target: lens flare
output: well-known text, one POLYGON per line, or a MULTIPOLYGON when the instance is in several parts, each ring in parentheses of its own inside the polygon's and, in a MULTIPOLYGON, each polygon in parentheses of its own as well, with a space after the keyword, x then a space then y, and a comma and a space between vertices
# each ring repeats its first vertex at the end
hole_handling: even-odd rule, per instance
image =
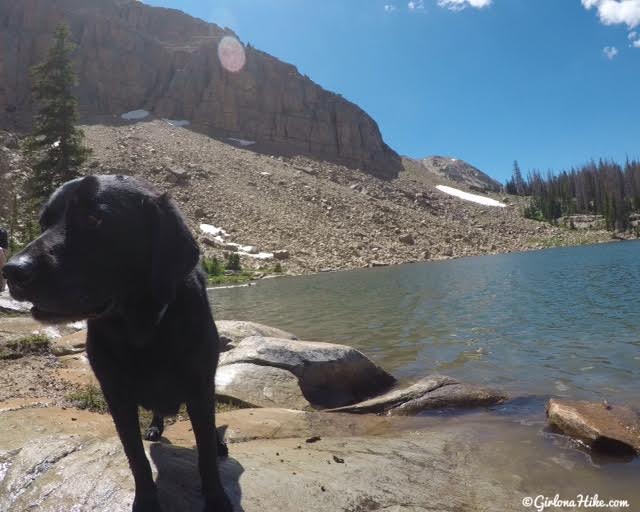
POLYGON ((246 57, 243 45, 235 38, 230 36, 223 37, 218 46, 218 57, 224 69, 231 72, 238 72, 242 70, 246 62, 246 57))

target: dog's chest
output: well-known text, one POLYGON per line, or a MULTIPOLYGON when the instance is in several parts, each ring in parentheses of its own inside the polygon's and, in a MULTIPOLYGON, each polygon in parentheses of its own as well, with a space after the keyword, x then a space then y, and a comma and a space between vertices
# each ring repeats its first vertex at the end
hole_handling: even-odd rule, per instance
POLYGON ((124 345, 110 346, 108 350, 100 350, 104 347, 88 346, 89 359, 102 386, 119 389, 138 404, 150 410, 161 412, 167 415, 176 413, 179 406, 187 400, 191 391, 197 386, 198 376, 187 367, 190 358, 185 358, 183 354, 175 354, 167 347, 160 344, 142 349, 124 345))
POLYGON ((182 358, 172 357, 167 353, 165 358, 161 353, 156 352, 152 354, 142 354, 132 361, 129 371, 129 380, 133 383, 131 391, 137 402, 146 408, 160 411, 166 409, 177 409, 181 403, 185 401, 194 385, 194 377, 183 365, 182 358))

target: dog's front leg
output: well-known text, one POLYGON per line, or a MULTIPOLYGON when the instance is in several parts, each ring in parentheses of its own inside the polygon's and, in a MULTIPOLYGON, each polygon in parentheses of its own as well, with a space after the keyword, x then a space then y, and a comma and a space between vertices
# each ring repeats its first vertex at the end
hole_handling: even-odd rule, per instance
POLYGON ((138 408, 136 404, 122 398, 122 396, 110 398, 109 393, 105 393, 106 398, 118 433, 134 477, 135 485, 135 497, 132 509, 133 512, 160 512, 161 508, 158 500, 157 489, 153 480, 151 468, 145 453, 140 433, 139 426, 138 408))
POLYGON ((217 458, 218 444, 217 435, 215 427, 214 414, 215 409, 213 397, 213 392, 187 402, 187 408, 191 421, 197 444, 199 469, 202 483, 202 489, 205 500, 204 512, 233 512, 233 508, 223 488, 219 471, 217 458))

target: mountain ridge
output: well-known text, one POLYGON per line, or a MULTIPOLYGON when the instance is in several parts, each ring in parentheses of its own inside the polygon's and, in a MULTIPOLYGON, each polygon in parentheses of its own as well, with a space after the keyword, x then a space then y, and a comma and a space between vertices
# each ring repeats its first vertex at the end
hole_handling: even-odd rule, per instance
POLYGON ((149 6, 138 1, 112 0, 0 0, 0 124, 1 128, 28 129, 34 108, 30 92, 29 69, 46 55, 56 26, 63 21, 70 26, 73 40, 78 46, 75 59, 80 84, 77 90, 80 112, 84 121, 95 119, 117 123, 121 114, 142 108, 161 118, 188 120, 192 128, 211 136, 255 141, 254 151, 291 156, 299 154, 347 165, 384 178, 393 178, 402 170, 401 158, 384 141, 377 124, 363 109, 335 93, 326 90, 298 71, 296 67, 248 45, 233 48, 243 53, 244 65, 237 73, 225 69, 218 56, 220 42, 227 36, 237 38, 234 32, 176 10, 149 6))
POLYGON ((434 175, 439 176, 468 187, 477 191, 483 191, 500 192, 502 188, 501 183, 471 164, 461 159, 455 158, 448 156, 433 155, 419 159, 410 159, 415 163, 434 175))

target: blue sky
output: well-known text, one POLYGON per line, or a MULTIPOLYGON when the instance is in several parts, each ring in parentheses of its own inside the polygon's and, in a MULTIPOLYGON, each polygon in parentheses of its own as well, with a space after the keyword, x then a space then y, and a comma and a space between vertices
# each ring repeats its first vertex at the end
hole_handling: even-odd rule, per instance
POLYGON ((175 8, 234 30, 241 40, 292 64, 321 85, 360 105, 377 121, 387 143, 402 155, 420 157, 437 154, 463 158, 501 181, 510 175, 513 161, 517 159, 523 169, 558 170, 596 158, 640 157, 640 0, 195 0, 146 0, 149 4, 175 8))

